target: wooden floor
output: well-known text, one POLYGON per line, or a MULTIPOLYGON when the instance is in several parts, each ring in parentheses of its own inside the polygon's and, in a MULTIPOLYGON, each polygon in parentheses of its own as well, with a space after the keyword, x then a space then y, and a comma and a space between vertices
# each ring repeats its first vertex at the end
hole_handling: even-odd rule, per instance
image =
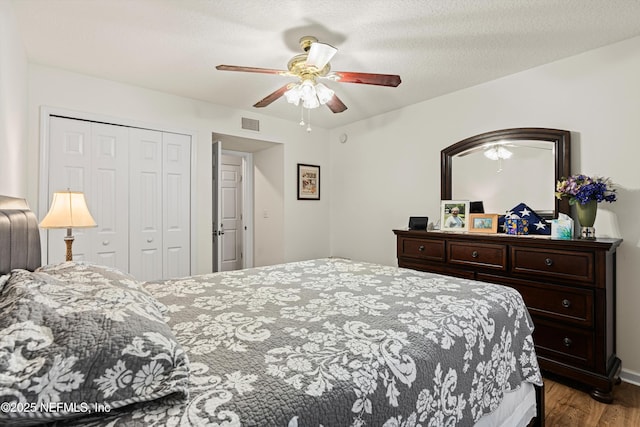
POLYGON ((614 402, 610 404, 601 403, 591 398, 588 393, 574 389, 545 377, 545 419, 546 427, 623 427, 640 426, 640 387, 624 382, 614 387, 614 402))

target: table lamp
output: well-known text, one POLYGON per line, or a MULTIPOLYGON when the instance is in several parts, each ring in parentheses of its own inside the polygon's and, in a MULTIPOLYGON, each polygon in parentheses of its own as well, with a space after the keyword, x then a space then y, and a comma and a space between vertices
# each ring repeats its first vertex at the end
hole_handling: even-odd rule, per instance
POLYGON ((67 233, 64 239, 66 246, 66 261, 72 261, 72 245, 74 238, 72 234, 72 228, 88 228, 97 226, 88 209, 83 192, 61 191, 53 193, 53 199, 49 211, 39 225, 43 228, 67 228, 67 233))

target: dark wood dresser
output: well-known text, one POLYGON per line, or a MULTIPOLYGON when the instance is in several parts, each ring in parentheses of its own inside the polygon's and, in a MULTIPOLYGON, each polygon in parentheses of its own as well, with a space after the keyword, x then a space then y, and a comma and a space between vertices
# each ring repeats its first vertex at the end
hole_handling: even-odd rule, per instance
POLYGON ((535 325, 534 340, 541 369, 586 386, 594 399, 607 403, 612 402, 612 387, 618 380, 622 361, 616 356, 615 317, 616 251, 622 239, 572 240, 553 240, 548 237, 526 236, 513 236, 500 234, 452 233, 432 231, 393 230, 397 237, 397 252, 398 266, 505 285, 518 289, 526 303, 535 325))

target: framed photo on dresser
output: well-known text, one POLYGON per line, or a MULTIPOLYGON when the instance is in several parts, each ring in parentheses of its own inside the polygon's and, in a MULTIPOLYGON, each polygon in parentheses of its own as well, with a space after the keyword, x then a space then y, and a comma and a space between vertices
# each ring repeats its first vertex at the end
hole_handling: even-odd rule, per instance
POLYGON ((470 203, 469 201, 455 200, 441 200, 441 231, 468 231, 469 227, 468 219, 470 203))
POLYGON ((498 225, 498 219, 499 215, 497 214, 473 213, 469 215, 469 232, 491 233, 497 233, 498 225))

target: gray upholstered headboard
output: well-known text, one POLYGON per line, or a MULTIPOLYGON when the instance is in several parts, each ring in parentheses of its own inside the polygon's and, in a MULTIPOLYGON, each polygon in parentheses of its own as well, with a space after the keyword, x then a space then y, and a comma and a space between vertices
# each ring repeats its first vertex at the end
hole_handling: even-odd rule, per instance
POLYGON ((9 197, 0 195, 0 275, 5 274, 16 268, 25 269, 32 271, 41 266, 41 253, 40 238, 37 218, 24 199, 9 197))

